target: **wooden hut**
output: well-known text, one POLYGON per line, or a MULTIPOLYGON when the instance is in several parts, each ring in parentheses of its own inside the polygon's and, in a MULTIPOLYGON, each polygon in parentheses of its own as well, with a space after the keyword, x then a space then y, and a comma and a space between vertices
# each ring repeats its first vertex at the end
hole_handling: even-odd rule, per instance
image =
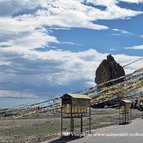
POLYGON ((121 101, 120 99, 119 113, 119 124, 127 124, 131 122, 131 107, 132 101, 127 99, 122 99, 121 101))
POLYGON ((63 118, 69 118, 70 120, 70 133, 73 134, 74 134, 74 118, 80 118, 81 120, 81 134, 83 131, 83 117, 85 117, 89 116, 89 129, 91 132, 91 115, 90 100, 91 98, 86 95, 77 94, 68 93, 64 94, 61 98, 61 108, 62 106, 61 111, 61 134, 62 136, 62 132, 63 128, 62 130, 63 126, 62 128, 63 122, 63 118))

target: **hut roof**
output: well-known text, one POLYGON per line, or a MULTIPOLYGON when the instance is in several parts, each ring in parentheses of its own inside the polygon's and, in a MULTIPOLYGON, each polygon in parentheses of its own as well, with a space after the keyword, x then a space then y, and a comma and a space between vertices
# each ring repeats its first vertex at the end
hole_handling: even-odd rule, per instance
POLYGON ((127 99, 123 99, 122 101, 127 104, 131 104, 132 102, 132 101, 127 99))
POLYGON ((60 98, 62 98, 66 95, 67 95, 73 98, 81 99, 85 99, 90 100, 91 98, 89 96, 81 94, 75 94, 71 93, 67 93, 65 94, 60 98))

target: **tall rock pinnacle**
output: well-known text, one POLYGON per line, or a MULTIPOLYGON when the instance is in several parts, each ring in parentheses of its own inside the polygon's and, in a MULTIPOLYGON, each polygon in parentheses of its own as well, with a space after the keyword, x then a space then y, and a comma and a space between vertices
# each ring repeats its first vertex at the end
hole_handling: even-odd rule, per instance
MULTIPOLYGON (((96 74, 95 81, 97 85, 113 79, 115 79, 125 75, 125 72, 122 66, 115 61, 114 57, 111 54, 107 56, 107 59, 104 59, 97 69, 96 72, 96 74)), ((114 83, 118 83, 123 81, 123 79, 119 79, 121 80, 118 80, 115 82, 114 83)), ((109 86, 113 84, 113 83, 109 83, 105 85, 103 86, 109 86)))

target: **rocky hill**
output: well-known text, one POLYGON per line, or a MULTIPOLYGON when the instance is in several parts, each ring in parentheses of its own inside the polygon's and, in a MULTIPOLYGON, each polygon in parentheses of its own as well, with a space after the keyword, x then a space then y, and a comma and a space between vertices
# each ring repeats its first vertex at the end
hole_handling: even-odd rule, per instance
MULTIPOLYGON (((125 72, 123 68, 120 64, 115 61, 114 57, 111 54, 107 56, 107 59, 104 59, 99 66, 96 71, 95 83, 97 84, 97 85, 113 79, 116 79, 117 78, 125 75, 125 72)), ((110 83, 109 83, 103 86, 109 86, 115 83, 118 83, 123 81, 125 79, 120 79, 113 83, 114 82, 110 83)))

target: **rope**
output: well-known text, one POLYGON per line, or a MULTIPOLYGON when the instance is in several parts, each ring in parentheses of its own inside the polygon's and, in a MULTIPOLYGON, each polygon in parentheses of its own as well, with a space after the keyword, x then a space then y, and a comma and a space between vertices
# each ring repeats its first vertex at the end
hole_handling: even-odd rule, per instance
POLYGON ((123 66, 123 68, 130 65, 139 61, 143 59, 143 58, 142 58, 135 60, 130 63, 127 64, 123 66))

